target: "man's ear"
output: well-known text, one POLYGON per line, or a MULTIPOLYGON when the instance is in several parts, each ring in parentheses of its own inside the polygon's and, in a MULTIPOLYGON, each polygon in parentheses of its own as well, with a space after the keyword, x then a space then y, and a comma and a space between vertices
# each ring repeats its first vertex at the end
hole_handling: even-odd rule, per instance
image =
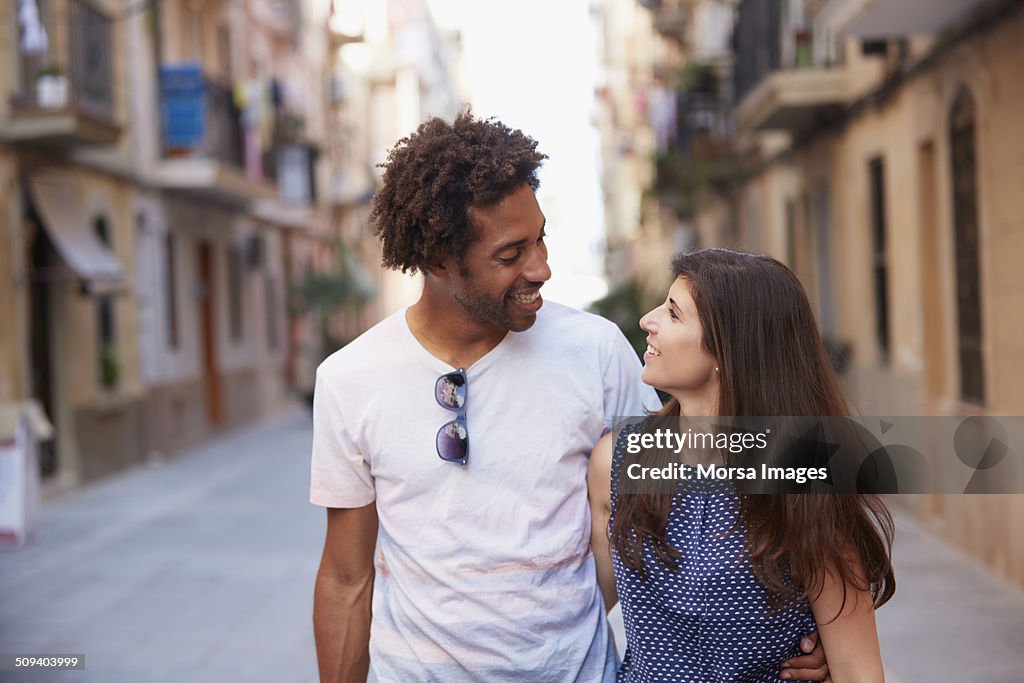
POLYGON ((447 279, 452 273, 457 272, 456 264, 450 259, 444 259, 444 260, 436 263, 424 266, 425 274, 438 278, 447 279))

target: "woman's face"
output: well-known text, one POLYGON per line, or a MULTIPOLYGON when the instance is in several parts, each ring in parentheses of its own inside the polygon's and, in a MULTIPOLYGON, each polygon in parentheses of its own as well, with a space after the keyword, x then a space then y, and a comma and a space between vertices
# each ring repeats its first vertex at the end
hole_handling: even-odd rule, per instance
MULTIPOLYGON (((648 348, 644 355, 643 381, 679 399, 685 410, 688 403, 703 403, 717 397, 718 380, 716 368, 717 360, 703 348, 703 331, 687 280, 678 277, 669 290, 666 302, 641 317, 640 327, 648 333, 648 348)), ((708 414, 714 410, 714 405, 701 406, 701 412, 708 414)))

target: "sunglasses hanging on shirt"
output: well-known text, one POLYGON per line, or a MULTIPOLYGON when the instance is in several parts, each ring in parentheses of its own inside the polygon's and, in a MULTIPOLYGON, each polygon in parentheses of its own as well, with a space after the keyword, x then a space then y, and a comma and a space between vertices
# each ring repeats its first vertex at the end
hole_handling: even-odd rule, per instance
POLYGON ((440 427, 435 438, 437 454, 443 461, 467 465, 469 443, 465 409, 468 392, 468 380, 464 369, 460 368, 437 378, 435 385, 435 398, 442 407, 456 413, 455 418, 440 427))

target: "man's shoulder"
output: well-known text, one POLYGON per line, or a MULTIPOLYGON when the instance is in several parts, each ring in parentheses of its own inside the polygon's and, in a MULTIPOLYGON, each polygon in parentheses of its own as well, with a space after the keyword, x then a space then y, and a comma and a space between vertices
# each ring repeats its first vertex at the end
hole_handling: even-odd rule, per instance
POLYGON ((547 312, 541 320, 545 323, 542 329, 560 333, 570 331, 576 334, 582 334, 592 341, 611 339, 621 336, 621 332, 615 323, 598 315, 552 301, 547 301, 541 310, 547 312))
POLYGON ((404 311, 400 311, 388 316, 330 355, 321 363, 317 370, 317 374, 326 378, 350 376, 354 373, 373 372, 378 363, 387 357, 393 361, 396 357, 396 349, 401 343, 401 324, 404 311))

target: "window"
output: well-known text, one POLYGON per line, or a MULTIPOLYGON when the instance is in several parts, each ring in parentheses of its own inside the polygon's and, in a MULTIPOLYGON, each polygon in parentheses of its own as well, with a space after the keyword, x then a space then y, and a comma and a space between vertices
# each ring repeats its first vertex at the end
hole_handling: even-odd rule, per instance
POLYGON ((179 345, 179 333, 177 303, 176 241, 175 236, 172 232, 168 232, 165 237, 165 299, 167 334, 167 341, 170 348, 177 349, 179 345))
POLYGON ((953 105, 950 118, 950 137, 952 168, 952 185, 956 282, 957 333, 960 376, 960 396, 962 400, 982 405, 985 399, 983 344, 980 280, 980 239, 978 221, 976 148, 975 143, 975 105, 967 89, 962 89, 953 105))
MULTIPOLYGON (((97 343, 98 354, 97 359, 98 377, 101 385, 106 388, 114 388, 118 383, 120 375, 120 368, 116 342, 115 302, 110 294, 99 296, 96 303, 97 309, 97 328, 98 332, 97 343)), ((112 249, 108 225, 105 218, 101 217, 94 222, 94 229, 101 242, 112 249)))
POLYGON ((872 261, 875 307, 875 328, 880 360, 888 364, 890 356, 890 332, 888 318, 888 286, 886 228, 886 206, 884 160, 879 156, 869 161, 871 215, 872 261))
POLYGON ((231 339, 237 342, 241 340, 243 335, 243 303, 242 299, 243 261, 243 255, 241 247, 234 243, 228 250, 228 299, 229 327, 231 339))

